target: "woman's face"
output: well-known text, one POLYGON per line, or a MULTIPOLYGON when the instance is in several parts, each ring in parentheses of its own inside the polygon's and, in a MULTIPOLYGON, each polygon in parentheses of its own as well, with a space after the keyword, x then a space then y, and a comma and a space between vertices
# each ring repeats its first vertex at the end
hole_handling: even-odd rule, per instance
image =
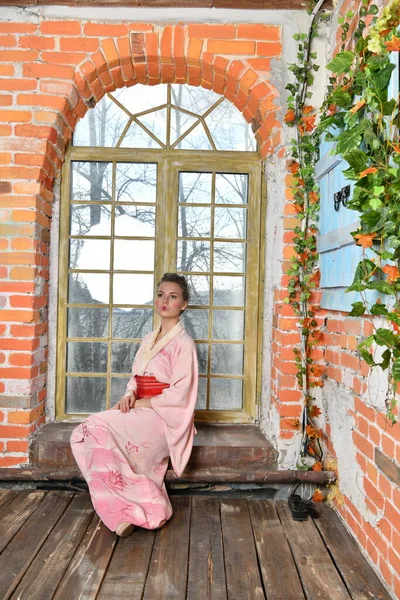
POLYGON ((156 296, 155 303, 156 311, 161 317, 168 318, 176 318, 180 316, 182 310, 186 309, 187 303, 183 298, 182 290, 178 284, 173 282, 163 282, 159 287, 156 296))

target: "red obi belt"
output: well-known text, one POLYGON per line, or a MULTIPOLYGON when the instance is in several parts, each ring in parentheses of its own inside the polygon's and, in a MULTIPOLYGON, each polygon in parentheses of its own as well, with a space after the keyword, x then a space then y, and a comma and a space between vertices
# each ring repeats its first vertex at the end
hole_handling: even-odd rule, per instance
POLYGON ((169 384, 160 382, 153 376, 142 376, 136 375, 135 378, 137 385, 137 398, 147 398, 159 395, 161 394, 163 390, 170 387, 169 384))

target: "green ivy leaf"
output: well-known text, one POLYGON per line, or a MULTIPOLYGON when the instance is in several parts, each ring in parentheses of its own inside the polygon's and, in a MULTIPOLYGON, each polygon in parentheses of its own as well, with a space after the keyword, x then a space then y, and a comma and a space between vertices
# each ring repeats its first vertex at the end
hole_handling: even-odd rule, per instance
POLYGON ((344 158, 354 170, 354 171, 359 173, 365 169, 367 164, 368 156, 365 152, 355 147, 354 149, 347 153, 344 158))
POLYGON ((392 368, 392 374, 394 381, 398 382, 399 380, 400 382, 400 358, 396 358, 393 363, 392 368))
POLYGON ((378 365, 384 370, 386 370, 389 366, 391 358, 391 351, 388 349, 384 351, 382 355, 382 362, 378 365))
POLYGON ((359 349, 359 352, 361 356, 369 366, 375 366, 376 364, 372 355, 370 352, 364 349, 359 349))
POLYGON ((371 335, 366 338, 358 345, 358 349, 370 347, 374 340, 374 337, 375 336, 371 335))
POLYGON ((375 197, 374 197, 369 201, 369 205, 375 210, 382 206, 382 203, 380 199, 375 197))
POLYGON ((389 314, 387 309, 385 305, 384 304, 376 303, 371 307, 370 312, 371 314, 375 316, 382 315, 387 315, 389 314))
POLYGON ((395 295, 393 288, 390 284, 385 281, 379 281, 375 282, 371 282, 367 285, 368 289, 374 289, 384 294, 389 295, 395 295))
POLYGON ((382 328, 378 328, 375 333, 374 336, 375 341, 378 345, 383 346, 387 346, 391 347, 395 346, 396 340, 395 336, 392 331, 382 328))
POLYGON ((337 143, 335 153, 338 154, 344 155, 356 148, 360 145, 362 137, 363 131, 363 126, 359 124, 347 131, 343 131, 337 138, 337 143))
POLYGON ((327 69, 333 72, 338 75, 347 72, 350 68, 353 62, 355 56, 353 52, 348 51, 344 51, 337 54, 333 60, 327 65, 327 69))
POLYGON ((363 302, 356 302, 352 304, 353 309, 349 312, 349 316, 356 316, 354 317, 362 316, 366 311, 366 307, 363 302))

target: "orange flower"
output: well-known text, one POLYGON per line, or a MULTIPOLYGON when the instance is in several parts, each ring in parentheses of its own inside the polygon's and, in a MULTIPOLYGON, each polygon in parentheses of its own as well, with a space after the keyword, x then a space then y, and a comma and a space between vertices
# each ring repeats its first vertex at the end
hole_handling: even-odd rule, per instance
POLYGON ((314 437, 318 438, 319 436, 319 434, 317 430, 311 425, 307 425, 306 428, 306 433, 308 437, 314 437))
POLYGON ((312 112, 313 111, 313 107, 312 106, 308 106, 303 108, 303 114, 308 114, 312 112))
POLYGON ((315 471, 322 471, 322 466, 321 462, 317 462, 312 465, 312 470, 315 471))
POLYGON ((315 502, 321 502, 324 500, 324 496, 320 489, 318 488, 317 488, 314 493, 312 497, 312 500, 315 502))
POLYGON ((289 109, 286 114, 284 118, 285 123, 290 123, 294 121, 295 119, 295 114, 294 109, 289 109))
POLYGON ((382 270, 388 277, 388 282, 394 282, 400 277, 400 273, 398 268, 399 267, 386 265, 382 269, 382 270))
POLYGON ((354 237, 356 240, 356 244, 362 246, 362 248, 366 248, 374 246, 373 245, 373 239, 377 237, 375 231, 374 233, 366 234, 360 233, 355 235, 354 237))
POLYGON ((355 106, 351 109, 350 110, 351 113, 355 113, 366 104, 366 102, 365 100, 361 100, 357 102, 355 106))
POLYGON ((328 106, 327 113, 329 116, 335 114, 337 111, 337 105, 333 104, 331 104, 328 106))
POLYGON ((315 124, 316 116, 314 115, 309 116, 303 117, 302 122, 304 126, 305 131, 310 132, 315 128, 315 124))
POLYGON ((362 178, 368 175, 369 174, 373 174, 377 172, 377 168, 373 167, 370 167, 364 170, 365 171, 360 172, 359 177, 362 178))
POLYGON ((321 380, 317 380, 312 383, 313 387, 322 387, 320 388, 324 387, 324 382, 321 380))
POLYGON ((393 145, 393 148, 396 153, 400 154, 400 145, 393 145))
POLYGON ((319 199, 319 195, 317 192, 313 191, 312 190, 309 194, 309 200, 311 204, 315 204, 319 199))
POLYGON ((310 419, 311 418, 315 418, 319 417, 322 413, 322 411, 315 405, 314 404, 309 412, 310 419))
POLYGON ((293 161, 289 166, 288 168, 289 170, 293 175, 297 174, 300 168, 300 164, 295 161, 293 161))
POLYGON ((298 213, 302 213, 304 209, 304 205, 303 204, 299 204, 295 203, 294 206, 295 211, 298 213))
POLYGON ((386 48, 389 52, 396 51, 400 51, 400 38, 399 38, 394 35, 390 41, 383 42, 386 48))
POLYGON ((315 364, 312 366, 311 367, 311 371, 315 376, 319 376, 323 374, 325 370, 324 366, 323 365, 315 364))

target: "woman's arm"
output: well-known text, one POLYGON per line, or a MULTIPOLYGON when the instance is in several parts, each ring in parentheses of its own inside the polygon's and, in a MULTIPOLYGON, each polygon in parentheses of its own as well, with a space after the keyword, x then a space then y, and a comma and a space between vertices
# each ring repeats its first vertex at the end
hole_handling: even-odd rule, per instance
POLYGON ((152 407, 151 402, 151 398, 143 398, 135 401, 134 408, 141 407, 153 408, 152 407))

